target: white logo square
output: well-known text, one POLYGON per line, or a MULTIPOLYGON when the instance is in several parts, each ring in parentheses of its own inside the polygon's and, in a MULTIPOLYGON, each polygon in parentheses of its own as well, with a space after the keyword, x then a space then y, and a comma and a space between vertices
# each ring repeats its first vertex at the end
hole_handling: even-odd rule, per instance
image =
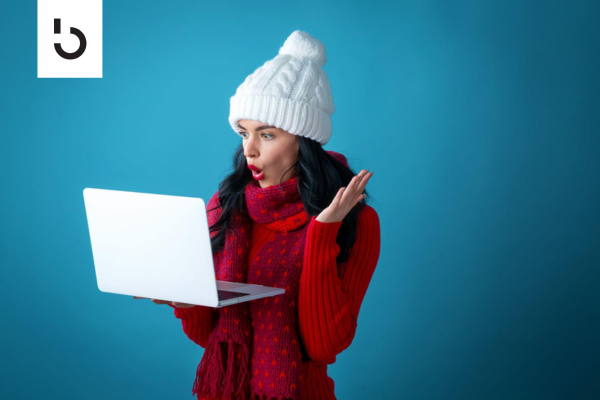
POLYGON ((102 0, 38 0, 38 78, 102 78, 102 0))

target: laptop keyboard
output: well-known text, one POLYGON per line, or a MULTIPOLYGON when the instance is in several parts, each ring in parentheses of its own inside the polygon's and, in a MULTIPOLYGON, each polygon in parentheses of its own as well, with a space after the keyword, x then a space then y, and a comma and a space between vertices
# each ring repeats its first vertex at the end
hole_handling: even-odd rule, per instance
POLYGON ((228 291, 224 290, 217 290, 218 294, 218 298, 220 301, 225 300, 227 300, 233 298, 245 296, 251 294, 249 293, 245 293, 228 291))

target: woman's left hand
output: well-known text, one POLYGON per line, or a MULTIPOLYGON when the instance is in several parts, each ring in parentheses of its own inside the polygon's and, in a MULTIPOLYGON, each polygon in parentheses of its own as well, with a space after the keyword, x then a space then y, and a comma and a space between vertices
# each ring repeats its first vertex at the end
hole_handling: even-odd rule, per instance
MULTIPOLYGON (((197 305, 191 304, 183 303, 172 301, 168 301, 156 299, 151 299, 152 302, 156 304, 169 304, 174 306, 178 308, 191 308, 196 306, 197 305)), ((134 299, 148 299, 146 298, 137 296, 133 296, 134 299)))
POLYGON ((316 220, 325 223, 338 222, 342 221, 354 206, 366 196, 362 193, 368 181, 373 174, 373 172, 367 173, 368 170, 361 170, 357 176, 354 176, 347 187, 341 187, 332 202, 331 205, 326 208, 317 216, 316 220))

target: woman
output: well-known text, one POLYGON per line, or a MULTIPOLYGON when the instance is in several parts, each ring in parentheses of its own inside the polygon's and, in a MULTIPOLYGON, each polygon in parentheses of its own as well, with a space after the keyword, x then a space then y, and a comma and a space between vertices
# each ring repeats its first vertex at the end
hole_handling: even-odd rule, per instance
POLYGON ((350 345, 355 334, 359 310, 379 257, 380 245, 380 230, 377 212, 365 203, 365 186, 373 174, 363 170, 355 177, 343 155, 321 148, 331 137, 330 117, 334 110, 327 78, 322 69, 326 61, 324 45, 305 32, 295 31, 286 41, 276 58, 267 62, 246 79, 231 99, 229 123, 243 140, 234 157, 234 171, 225 178, 207 205, 217 280, 286 288, 284 294, 216 309, 208 307, 152 299, 156 304, 170 304, 188 337, 206 350, 198 367, 193 392, 200 399, 335 399, 333 380, 327 376, 327 365, 335 362, 336 356, 350 345))

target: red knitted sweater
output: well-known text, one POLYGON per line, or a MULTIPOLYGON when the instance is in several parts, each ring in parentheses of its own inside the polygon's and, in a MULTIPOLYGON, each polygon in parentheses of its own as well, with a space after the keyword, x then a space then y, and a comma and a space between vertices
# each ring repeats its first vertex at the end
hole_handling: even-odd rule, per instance
MULTIPOLYGON (((378 261, 380 250, 380 228, 378 215, 372 207, 366 205, 358 217, 356 240, 350 251, 348 260, 337 265, 336 259, 340 249, 335 239, 342 222, 330 223, 322 223, 316 220, 316 216, 312 217, 307 232, 303 268, 300 282, 297 325, 303 353, 302 374, 300 393, 300 399, 323 400, 335 399, 334 390, 334 382, 327 374, 327 364, 333 364, 336 360, 336 356, 350 345, 355 335, 359 310, 378 261)), ((195 343, 205 348, 213 326, 215 314, 214 308, 201 306, 190 308, 174 308, 175 317, 181 319, 184 332, 195 343)), ((257 252, 275 233, 262 224, 254 222, 249 260, 252 260, 257 252)))

